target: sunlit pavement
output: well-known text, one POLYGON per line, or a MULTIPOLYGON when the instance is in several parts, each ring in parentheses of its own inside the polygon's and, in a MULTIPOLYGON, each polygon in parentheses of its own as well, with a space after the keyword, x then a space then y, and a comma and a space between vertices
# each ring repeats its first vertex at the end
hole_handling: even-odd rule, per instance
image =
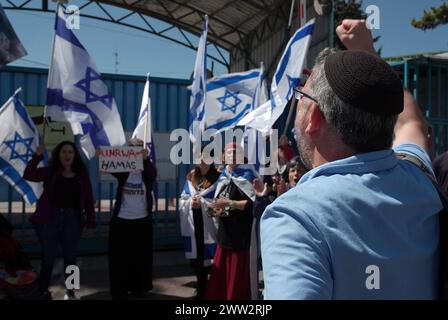
MULTIPOLYGON (((154 256, 153 279, 153 290, 146 296, 142 299, 160 300, 193 299, 195 295, 195 290, 196 278, 191 268, 182 251, 155 251, 154 256)), ((81 300, 110 300, 108 273, 107 256, 83 256, 78 258, 78 263, 81 272, 80 283, 80 289, 76 291, 76 296, 81 300)), ((63 300, 65 292, 63 272, 63 262, 58 260, 54 268, 52 285, 50 288, 54 300, 63 300)), ((33 264, 38 271, 39 261, 34 260, 33 264)))

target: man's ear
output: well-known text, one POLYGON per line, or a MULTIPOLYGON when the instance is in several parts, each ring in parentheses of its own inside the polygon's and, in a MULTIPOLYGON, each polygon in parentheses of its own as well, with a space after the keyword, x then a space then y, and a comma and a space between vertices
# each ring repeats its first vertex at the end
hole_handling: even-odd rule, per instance
POLYGON ((310 135, 320 130, 322 127, 324 120, 323 116, 318 106, 314 101, 309 107, 307 121, 308 119, 308 123, 305 130, 305 133, 310 135))

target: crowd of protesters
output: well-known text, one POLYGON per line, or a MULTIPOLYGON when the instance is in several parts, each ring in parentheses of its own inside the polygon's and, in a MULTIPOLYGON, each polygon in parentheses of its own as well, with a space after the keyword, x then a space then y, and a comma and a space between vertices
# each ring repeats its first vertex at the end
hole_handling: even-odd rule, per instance
POLYGON ((243 157, 244 151, 239 144, 233 142, 226 145, 223 155, 224 168, 218 172, 214 164, 206 165, 204 159, 188 174, 181 200, 180 212, 182 235, 184 240, 186 258, 191 259, 197 278, 197 299, 220 300, 247 300, 260 298, 258 276, 261 265, 259 226, 261 216, 266 207, 282 194, 295 187, 299 179, 307 171, 296 154, 287 137, 283 136, 280 140, 279 149, 272 153, 278 157, 278 169, 273 176, 259 176, 254 167, 243 157), (242 159, 241 163, 237 161, 239 155, 242 159))
MULTIPOLYGON (((244 156, 244 151, 236 141, 224 147, 222 170, 203 155, 201 161, 188 173, 181 197, 179 213, 185 252, 197 279, 197 300, 247 300, 260 298, 259 270, 264 270, 264 299, 434 299, 443 294, 442 279, 445 259, 441 250, 439 217, 443 204, 431 179, 434 175, 429 155, 428 127, 415 101, 390 66, 378 57, 373 49, 371 34, 362 20, 345 20, 337 29, 337 34, 348 50, 338 52, 332 49, 325 49, 318 56, 310 77, 304 87, 296 88, 297 104, 295 130, 298 154, 285 135, 279 139, 279 148, 273 154, 277 157, 278 167, 274 175, 261 177, 244 156), (366 269, 375 265, 381 272, 381 288, 374 283, 370 287, 366 285, 366 269)), ((76 264, 76 250, 83 228, 95 228, 94 201, 89 177, 75 144, 64 141, 54 149, 49 167, 37 167, 45 152, 41 146, 27 166, 24 178, 30 181, 44 182, 44 189, 31 220, 35 226, 41 248, 42 263, 39 278, 39 292, 44 299, 52 298, 48 290, 58 244, 61 244, 65 266, 76 264)), ((144 168, 143 172, 113 174, 119 182, 109 234, 110 294, 116 299, 142 296, 152 289, 152 191, 157 171, 144 152, 144 168)), ((446 153, 433 163, 440 187, 446 192, 448 183, 446 153)), ((66 299, 75 299, 74 290, 67 290, 66 299)), ((128 145, 142 146, 142 142, 134 139, 128 145)))
MULTIPOLYGON (((337 34, 348 50, 338 52, 332 49, 323 50, 318 56, 310 77, 304 87, 294 88, 297 100, 295 131, 299 156, 294 158, 288 140, 282 136, 277 152, 278 168, 276 175, 263 177, 243 173, 233 161, 226 159, 227 165, 221 176, 225 184, 217 183, 215 198, 208 206, 219 210, 212 216, 218 220, 217 247, 205 299, 257 299, 259 262, 261 257, 264 280, 264 299, 434 299, 446 297, 447 289, 446 214, 443 200, 447 182, 446 155, 436 159, 434 167, 439 179, 439 186, 435 181, 429 154, 429 128, 411 94, 405 90, 398 76, 389 65, 379 58, 374 50, 371 34, 363 20, 345 20, 337 29, 337 34), (370 272, 379 273, 369 278, 370 272)), ((226 156, 240 152, 235 145, 226 148, 226 156)))

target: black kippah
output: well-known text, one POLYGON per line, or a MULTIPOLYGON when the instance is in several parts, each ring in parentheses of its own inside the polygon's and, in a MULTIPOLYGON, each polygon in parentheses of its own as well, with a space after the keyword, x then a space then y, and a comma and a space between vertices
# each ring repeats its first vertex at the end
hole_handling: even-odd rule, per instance
POLYGON ((373 54, 362 51, 341 51, 330 55, 326 58, 324 68, 326 77, 331 87, 337 96, 343 101, 358 109, 362 110, 369 113, 381 115, 396 115, 402 112, 404 105, 403 88, 402 83, 395 71, 384 61, 373 54))

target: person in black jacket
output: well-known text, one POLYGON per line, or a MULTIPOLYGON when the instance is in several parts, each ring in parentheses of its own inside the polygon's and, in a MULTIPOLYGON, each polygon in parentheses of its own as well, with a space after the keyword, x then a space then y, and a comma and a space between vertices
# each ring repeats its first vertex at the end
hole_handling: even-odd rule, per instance
MULTIPOLYGON (((115 204, 109 230, 109 251, 108 255, 109 261, 110 293, 114 299, 127 299, 130 292, 131 297, 139 298, 152 289, 153 240, 152 221, 152 208, 153 204, 152 191, 156 176, 156 168, 148 159, 148 153, 144 149, 143 154, 144 171, 138 172, 112 173, 118 181, 118 185, 115 204)), ((143 142, 138 139, 130 139, 129 146, 143 146, 143 142)))

